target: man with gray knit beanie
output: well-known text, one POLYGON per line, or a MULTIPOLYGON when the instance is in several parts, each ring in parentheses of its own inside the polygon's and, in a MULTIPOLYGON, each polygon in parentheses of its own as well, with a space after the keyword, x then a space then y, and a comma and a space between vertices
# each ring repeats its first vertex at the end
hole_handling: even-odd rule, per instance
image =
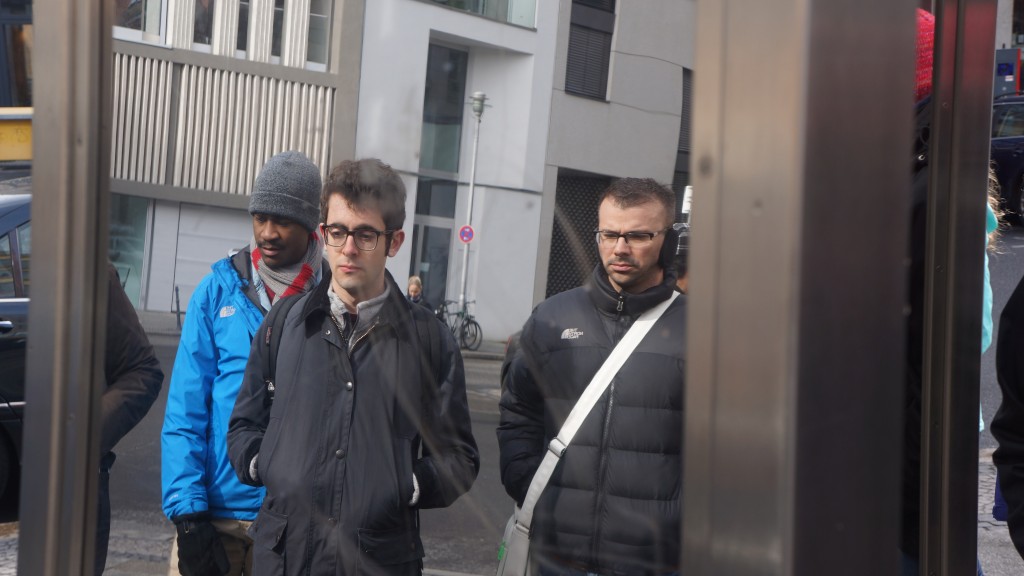
POLYGON ((178 536, 173 546, 169 573, 191 576, 252 574, 252 542, 246 533, 261 505, 265 490, 241 484, 234 473, 227 455, 227 424, 242 380, 252 339, 269 309, 282 298, 305 293, 317 285, 327 269, 322 238, 318 233, 322 171, 301 152, 289 151, 270 157, 256 178, 250 196, 253 235, 248 247, 213 264, 212 271, 200 283, 189 302, 170 384, 162 436, 162 503, 164 512, 176 525, 178 536))

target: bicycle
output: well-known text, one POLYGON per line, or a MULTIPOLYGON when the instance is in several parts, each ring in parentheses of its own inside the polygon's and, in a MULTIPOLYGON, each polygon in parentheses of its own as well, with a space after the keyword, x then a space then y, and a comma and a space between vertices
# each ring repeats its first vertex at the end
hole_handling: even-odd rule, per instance
POLYGON ((445 300, 434 313, 454 334, 461 347, 473 351, 477 350, 482 342, 482 329, 468 309, 468 305, 476 301, 467 301, 462 308, 458 308, 458 301, 445 300))

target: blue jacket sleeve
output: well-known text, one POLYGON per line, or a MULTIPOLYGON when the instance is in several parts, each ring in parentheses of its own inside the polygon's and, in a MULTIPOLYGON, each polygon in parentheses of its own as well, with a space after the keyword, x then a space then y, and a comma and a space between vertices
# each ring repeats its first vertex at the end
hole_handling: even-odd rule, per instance
POLYGON ((210 315, 216 310, 212 298, 212 283, 207 280, 201 283, 191 298, 182 329, 181 337, 170 382, 161 440, 162 456, 162 508, 168 519, 184 514, 208 510, 206 487, 206 468, 212 385, 218 369, 217 352, 210 315))

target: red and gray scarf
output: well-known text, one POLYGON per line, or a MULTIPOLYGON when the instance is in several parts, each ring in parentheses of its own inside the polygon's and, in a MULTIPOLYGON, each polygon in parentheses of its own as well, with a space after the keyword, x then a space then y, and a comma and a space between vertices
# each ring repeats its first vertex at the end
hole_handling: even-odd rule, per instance
POLYGON ((323 241, 319 234, 312 232, 309 236, 309 240, 306 253, 303 260, 291 266, 279 268, 274 268, 264 263, 260 248, 256 244, 255 239, 251 239, 250 250, 253 265, 260 277, 271 303, 275 302, 279 298, 304 293, 315 286, 317 279, 317 273, 323 259, 324 249, 323 241))

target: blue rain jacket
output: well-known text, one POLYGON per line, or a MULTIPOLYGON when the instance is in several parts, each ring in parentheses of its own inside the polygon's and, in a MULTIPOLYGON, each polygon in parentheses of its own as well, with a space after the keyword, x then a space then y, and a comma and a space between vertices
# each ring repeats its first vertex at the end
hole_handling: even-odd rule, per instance
POLYGON ((248 278, 248 249, 231 258, 226 258, 213 264, 211 273, 203 279, 192 295, 185 318, 170 384, 161 439, 162 455, 162 508, 168 518, 189 513, 209 511, 213 517, 254 520, 264 497, 264 489, 244 485, 238 479, 228 458, 226 437, 229 419, 241 384, 250 350, 251 341, 263 319, 265 313, 254 302, 254 290, 248 278))

